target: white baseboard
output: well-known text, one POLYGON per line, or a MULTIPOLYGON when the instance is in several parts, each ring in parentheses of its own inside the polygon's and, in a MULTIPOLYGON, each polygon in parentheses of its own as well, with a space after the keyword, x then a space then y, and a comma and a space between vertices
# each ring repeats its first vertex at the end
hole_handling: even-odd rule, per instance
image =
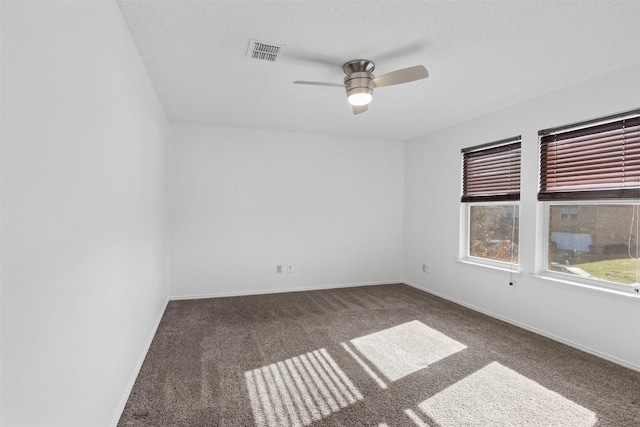
POLYGON ((134 385, 153 340, 163 316, 166 310, 169 300, 167 299, 155 322, 155 324, 149 336, 130 379, 119 404, 116 410, 110 426, 112 427, 116 427, 121 417, 134 385))
POLYGON ((258 290, 253 290, 238 292, 228 292, 205 294, 171 296, 170 295, 169 300, 182 300, 197 299, 216 298, 268 294, 282 293, 332 289, 365 286, 372 286, 405 283, 399 279, 394 281, 368 282, 360 283, 340 284, 292 288, 280 289, 258 290))
POLYGON ((423 287, 417 284, 404 280, 401 282, 422 291, 426 292, 481 313, 521 328, 556 341, 585 352, 609 361, 630 369, 640 372, 640 366, 590 348, 539 329, 530 326, 506 317, 461 301, 455 299, 423 287))

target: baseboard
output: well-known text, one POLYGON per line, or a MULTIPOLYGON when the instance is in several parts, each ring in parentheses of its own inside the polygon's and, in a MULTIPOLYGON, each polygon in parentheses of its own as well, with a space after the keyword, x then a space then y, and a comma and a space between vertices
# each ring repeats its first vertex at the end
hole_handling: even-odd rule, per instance
POLYGON ((394 281, 368 282, 360 283, 340 284, 293 288, 261 290, 254 290, 238 292, 229 292, 206 294, 187 295, 179 296, 170 296, 168 300, 182 300, 197 299, 216 298, 267 294, 308 291, 332 289, 365 286, 372 286, 405 283, 399 279, 394 281))
POLYGON ((144 347, 142 353, 134 370, 120 402, 116 410, 110 426, 112 427, 116 427, 124 410, 129 397, 142 366, 157 330, 168 305, 169 300, 167 299, 155 322, 155 323, 144 347))
POLYGON ((598 357, 625 367, 636 371, 640 372, 640 366, 633 364, 610 355, 590 348, 547 332, 530 326, 506 317, 447 296, 408 281, 404 280, 400 282, 422 291, 439 297, 486 315, 497 319, 521 328, 553 340, 577 349, 598 357))

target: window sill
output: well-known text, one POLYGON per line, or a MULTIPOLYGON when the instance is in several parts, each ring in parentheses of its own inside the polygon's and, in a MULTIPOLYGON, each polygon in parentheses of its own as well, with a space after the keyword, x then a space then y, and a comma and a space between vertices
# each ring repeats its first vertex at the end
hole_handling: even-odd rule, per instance
POLYGON ((502 265, 495 264, 491 263, 487 263, 473 259, 463 258, 455 258, 456 262, 479 267, 510 273, 518 276, 522 276, 522 273, 517 265, 509 266, 508 264, 502 265))
POLYGON ((592 293, 614 297, 617 299, 623 299, 627 301, 640 303, 640 293, 636 293, 632 287, 630 290, 620 290, 602 286, 581 282, 574 281, 549 275, 544 274, 531 274, 530 276, 537 279, 540 279, 556 286, 571 287, 592 293))

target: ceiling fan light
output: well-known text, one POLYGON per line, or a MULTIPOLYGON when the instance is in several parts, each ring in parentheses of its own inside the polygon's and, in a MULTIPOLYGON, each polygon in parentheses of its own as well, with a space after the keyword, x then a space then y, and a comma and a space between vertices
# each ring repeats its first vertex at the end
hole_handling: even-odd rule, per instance
POLYGON ((351 105, 355 106, 359 106, 366 105, 370 103, 372 99, 372 95, 369 93, 354 93, 349 95, 348 100, 351 105))
POLYGON ((354 106, 360 106, 367 105, 371 102, 372 98, 372 88, 366 87, 352 87, 347 90, 349 103, 354 106))

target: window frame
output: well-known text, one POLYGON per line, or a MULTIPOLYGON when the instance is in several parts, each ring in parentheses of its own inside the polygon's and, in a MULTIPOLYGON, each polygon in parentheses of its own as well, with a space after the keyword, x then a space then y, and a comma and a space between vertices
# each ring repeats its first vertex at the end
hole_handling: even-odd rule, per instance
POLYGON ((617 205, 631 205, 635 204, 640 206, 640 201, 625 199, 619 200, 601 200, 549 201, 540 202, 543 206, 544 215, 543 228, 544 233, 543 240, 543 245, 541 253, 542 257, 541 268, 537 275, 546 278, 551 278, 559 281, 617 291, 635 294, 640 293, 640 283, 627 285, 613 282, 602 279, 583 277, 576 275, 554 271, 549 269, 549 256, 550 214, 551 206, 559 206, 600 205, 606 206, 617 205))
MULTIPOLYGON (((471 207, 476 206, 518 206, 518 219, 521 213, 520 209, 521 159, 522 138, 520 134, 509 138, 461 149, 461 199, 460 226, 459 261, 467 263, 515 273, 520 273, 520 233, 518 228, 517 251, 518 255, 516 263, 473 256, 470 254, 471 250, 470 234, 471 230, 471 207), (509 152, 506 173, 517 171, 517 188, 513 187, 516 181, 509 177, 506 187, 502 186, 497 192, 493 190, 481 195, 476 194, 470 195, 468 191, 468 183, 467 156, 478 159, 478 153, 485 151, 489 153, 502 153, 509 150, 502 150, 502 147, 514 146, 517 151, 516 156, 518 162, 517 167, 513 168, 510 163, 512 156, 509 152)), ((500 164, 504 167, 504 161, 500 164)))
MULTIPOLYGON (((548 161, 545 157, 543 166, 543 150, 549 150, 549 142, 543 143, 543 138, 548 139, 555 134, 565 135, 573 133, 579 134, 578 138, 585 137, 592 140, 602 138, 601 130, 619 122, 623 124, 623 130, 625 121, 632 121, 636 127, 640 113, 640 108, 630 111, 581 122, 538 131, 538 204, 543 207, 542 236, 540 250, 536 251, 542 258, 538 265, 537 275, 543 278, 547 278, 571 284, 587 286, 597 289, 636 294, 640 293, 640 283, 626 285, 602 279, 585 277, 550 270, 549 254, 551 230, 550 217, 552 206, 562 206, 601 205, 605 206, 618 205, 635 205, 640 206, 640 187, 627 185, 631 182, 623 177, 623 183, 616 189, 615 185, 607 184, 606 190, 600 190, 593 186, 583 188, 563 189, 551 190, 548 185, 550 175, 548 161)), ((596 176, 587 168, 584 174, 579 179, 583 180, 587 177, 596 176)), ((576 168, 577 164, 563 163, 562 168, 576 168)), ((616 161, 613 153, 610 157, 600 157, 607 159, 608 163, 616 161)), ((633 182, 640 182, 640 178, 636 178, 633 182)), ((620 150, 625 153, 625 145, 620 150)), ((630 148, 637 153, 637 148, 630 148)))
POLYGON ((513 272, 520 272, 520 244, 519 227, 518 230, 518 258, 518 262, 514 263, 473 256, 470 254, 471 248, 470 241, 470 237, 471 228, 470 223, 471 217, 470 213, 473 206, 516 206, 519 212, 518 219, 520 215, 520 201, 511 201, 461 202, 462 214, 461 213, 462 224, 462 233, 463 239, 460 246, 459 260, 465 262, 477 265, 481 265, 497 269, 513 272))

